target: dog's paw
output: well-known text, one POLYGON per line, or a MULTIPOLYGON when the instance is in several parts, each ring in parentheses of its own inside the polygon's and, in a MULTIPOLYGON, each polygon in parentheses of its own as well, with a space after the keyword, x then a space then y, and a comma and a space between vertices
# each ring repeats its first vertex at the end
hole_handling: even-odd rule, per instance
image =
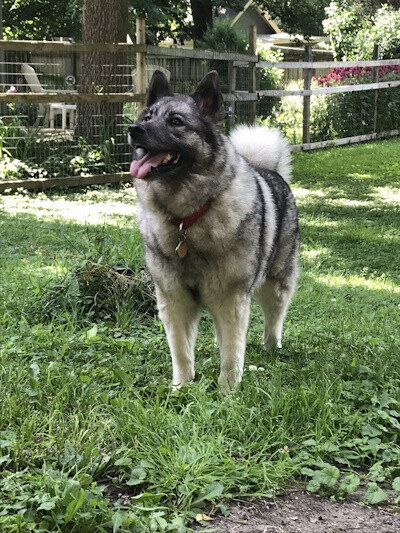
POLYGON ((282 347, 282 344, 281 339, 277 339, 273 337, 269 336, 267 339, 263 338, 262 341, 261 345, 264 350, 268 351, 275 347, 279 349, 283 348, 282 347))
POLYGON ((192 378, 188 379, 181 379, 180 381, 176 380, 176 382, 174 379, 174 382, 171 387, 171 391, 172 393, 176 393, 183 387, 187 386, 191 383, 192 383, 194 379, 194 375, 192 378))
POLYGON ((227 378, 225 374, 220 374, 219 379, 218 377, 218 382, 221 394, 225 396, 227 396, 231 395, 238 386, 239 385, 241 380, 239 379, 231 379, 227 378))

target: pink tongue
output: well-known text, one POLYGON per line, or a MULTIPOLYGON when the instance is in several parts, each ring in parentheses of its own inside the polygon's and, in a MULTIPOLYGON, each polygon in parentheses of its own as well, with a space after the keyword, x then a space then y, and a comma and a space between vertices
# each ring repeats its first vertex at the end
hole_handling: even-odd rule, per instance
POLYGON ((168 153, 161 153, 155 154, 147 153, 142 159, 138 160, 132 161, 130 168, 130 174, 135 178, 142 178, 150 172, 153 167, 156 167, 160 164, 167 154, 168 153))

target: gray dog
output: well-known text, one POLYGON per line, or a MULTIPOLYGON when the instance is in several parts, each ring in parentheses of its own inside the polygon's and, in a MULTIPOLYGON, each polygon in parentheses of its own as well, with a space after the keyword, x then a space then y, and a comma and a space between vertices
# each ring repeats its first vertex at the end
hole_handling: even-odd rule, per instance
POLYGON ((200 312, 204 306, 213 316, 220 351, 221 367, 219 381, 222 392, 227 393, 242 380, 251 295, 259 302, 265 317, 263 343, 265 348, 281 345, 282 327, 287 308, 295 289, 298 272, 297 259, 300 238, 295 200, 286 181, 291 173, 289 147, 279 132, 259 126, 241 126, 227 138, 217 126, 223 115, 223 103, 216 72, 208 73, 190 97, 176 97, 172 95, 167 79, 157 70, 150 81, 146 106, 137 123, 129 127, 130 142, 135 149, 131 170, 137 191, 139 228, 144 237, 146 261, 155 284, 159 313, 165 327, 172 358, 174 388, 179 388, 194 379, 194 349, 200 312))

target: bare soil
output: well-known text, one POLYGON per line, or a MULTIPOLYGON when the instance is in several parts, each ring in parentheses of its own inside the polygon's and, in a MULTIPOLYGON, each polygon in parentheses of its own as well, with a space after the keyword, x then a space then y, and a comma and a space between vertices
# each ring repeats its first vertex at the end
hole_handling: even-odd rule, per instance
POLYGON ((339 503, 312 495, 304 491, 295 491, 289 493, 277 502, 263 499, 258 499, 251 502, 245 502, 235 503, 229 507, 230 514, 228 517, 218 516, 206 527, 195 530, 205 532, 209 530, 230 533, 349 533, 353 532, 362 533, 400 533, 400 509, 389 505, 382 508, 367 508, 357 501, 357 495, 350 501, 339 503))

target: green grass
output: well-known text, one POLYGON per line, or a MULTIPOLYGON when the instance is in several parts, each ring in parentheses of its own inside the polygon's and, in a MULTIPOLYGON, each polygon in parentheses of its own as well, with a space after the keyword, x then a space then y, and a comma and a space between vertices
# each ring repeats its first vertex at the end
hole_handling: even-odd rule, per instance
POLYGON ((88 264, 123 265, 138 269, 144 265, 142 241, 135 223, 135 196, 131 187, 33 195, 22 194, 1 197, 0 230, 0 531, 185 531, 198 512, 224 509, 230 498, 259 495, 273 496, 293 479, 309 482, 309 489, 340 498, 355 489, 359 480, 368 484, 367 502, 385 501, 387 487, 399 487, 400 465, 400 140, 296 155, 293 189, 298 201, 302 235, 300 283, 286 320, 283 349, 264 354, 260 347, 262 324, 260 311, 254 306, 249 336, 243 387, 229 398, 221 397, 216 382, 219 360, 210 318, 204 314, 196 348, 196 381, 177 394, 170 395, 171 362, 163 329, 157 318, 138 316, 133 299, 119 300, 118 312, 99 315, 87 309, 85 295, 73 288, 74 275, 88 264), (338 474, 349 474, 339 486, 338 474))

